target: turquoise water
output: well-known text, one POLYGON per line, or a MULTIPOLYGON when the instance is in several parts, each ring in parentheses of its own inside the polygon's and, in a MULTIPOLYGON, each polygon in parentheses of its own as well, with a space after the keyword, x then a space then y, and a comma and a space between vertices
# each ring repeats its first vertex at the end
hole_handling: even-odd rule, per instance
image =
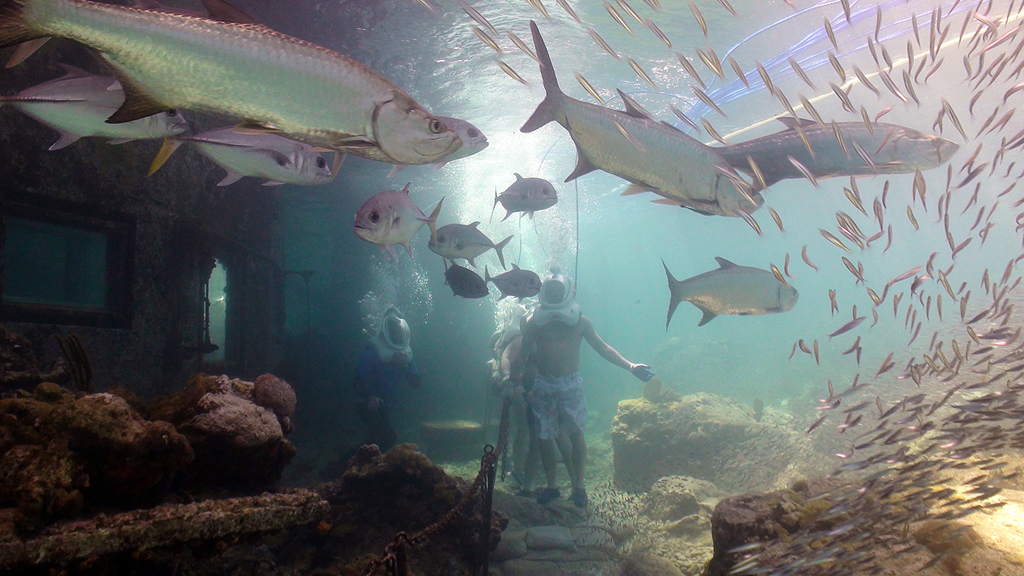
MULTIPOLYGON (((322 3, 314 40, 339 49, 388 76, 434 112, 474 122, 489 137, 489 148, 437 171, 428 166, 410 168, 386 181, 390 167, 351 157, 334 184, 317 189, 288 190, 283 225, 286 269, 318 269, 310 283, 313 330, 336 335, 356 355, 359 329, 374 329, 372 317, 392 303, 407 311, 415 353, 428 374, 427 389, 411 395, 403 435, 413 440, 418 418, 482 418, 482 365, 489 357, 489 338, 502 314, 495 295, 475 302, 452 297, 443 280, 441 259, 426 249, 426 230, 415 239, 412 260, 401 249, 397 261, 351 234, 352 213, 371 194, 411 182, 411 196, 424 211, 445 196, 439 224, 480 220, 482 230, 495 241, 515 233, 505 258, 541 273, 555 264, 579 279, 577 299, 604 339, 631 360, 650 364, 666 384, 682 392, 712 391, 747 402, 757 397, 778 408, 793 399, 827 396, 827 381, 843 390, 858 373, 884 398, 899 398, 905 390, 896 379, 910 358, 924 351, 937 330, 940 340, 967 340, 957 307, 936 280, 924 283, 925 296, 944 294, 944 320, 938 321, 934 306, 912 346, 903 318, 911 297, 906 294, 894 319, 891 296, 909 290, 910 280, 897 284, 877 310, 881 319, 872 328, 872 300, 840 261, 843 255, 863 264, 867 285, 881 295, 887 280, 936 256, 935 268, 947 269, 953 262, 936 206, 952 165, 954 187, 968 173, 959 169, 980 142, 984 147, 975 164, 990 160, 1000 141, 1018 130, 1020 118, 979 139, 974 136, 1009 86, 1001 80, 983 92, 970 115, 966 107, 972 95, 955 41, 964 16, 958 8, 939 56, 945 62, 928 81, 914 86, 921 105, 901 102, 873 75, 880 97, 858 83, 849 94, 858 114, 846 112, 827 84, 841 81, 828 62, 814 69, 808 60, 834 48, 822 32, 822 19, 831 19, 842 51, 837 56, 851 79, 854 66, 878 74, 865 40, 876 28, 875 4, 853 3, 853 26, 845 23, 840 2, 799 3, 799 14, 783 2, 736 2, 737 18, 716 2, 698 2, 710 29, 706 40, 686 4, 666 2, 659 13, 638 0, 633 6, 642 17, 651 17, 673 42, 671 50, 628 15, 632 37, 596 2, 570 2, 576 12, 620 53, 622 61, 609 56, 557 3, 547 2, 551 23, 526 2, 474 4, 502 34, 511 31, 531 45, 528 22, 537 19, 563 90, 576 99, 594 101, 573 78, 574 70, 586 77, 612 108, 620 108, 614 88, 628 92, 659 119, 675 122, 670 104, 699 118, 700 105, 674 52, 690 57, 712 94, 737 77, 724 61, 726 81, 718 79, 695 55, 709 45, 724 60, 728 51, 745 71, 754 71, 754 62, 791 54, 804 64, 817 91, 805 84, 785 63, 769 70, 774 83, 795 106, 806 95, 826 121, 859 122, 861 105, 872 115, 894 106, 881 120, 939 135, 932 125, 945 99, 954 107, 968 134, 966 142, 947 119, 941 135, 961 145, 948 165, 925 172, 927 211, 911 201, 912 173, 856 179, 866 211, 889 181, 885 222, 893 227, 892 247, 884 254, 885 236, 866 249, 846 254, 823 239, 818 229, 836 232, 836 211, 849 213, 868 237, 878 230, 873 216, 865 217, 843 196, 849 177, 822 180, 818 189, 805 180, 784 180, 764 192, 765 207, 753 215, 764 233, 760 237, 741 219, 706 216, 649 202, 655 195, 620 197, 625 181, 598 171, 563 184, 574 165, 576 152, 565 130, 553 123, 529 135, 517 130, 544 96, 536 63, 505 36, 497 39, 505 53, 498 55, 471 33, 472 20, 454 3, 439 3, 436 15, 410 0, 382 4, 380 19, 355 28, 322 3), (661 260, 679 280, 716 268, 716 255, 747 266, 782 269, 786 256, 800 299, 790 313, 752 317, 723 316, 698 329, 699 310, 683 302, 666 332, 664 323, 669 297, 661 260), (559 204, 529 220, 489 218, 494 196, 514 181, 513 172, 551 179, 559 193, 559 204), (852 332, 829 340, 828 335, 850 319, 853 305, 867 320, 852 332), (796 340, 820 343, 820 365, 799 350, 787 361, 796 340), (657 83, 657 91, 631 70, 624 57, 632 57, 657 83), (801 50, 786 52, 794 42, 817 30, 821 38, 801 50), (524 87, 497 66, 499 57, 531 84, 524 87), (864 350, 860 364, 845 352, 859 335, 864 350), (876 379, 874 375, 890 352, 897 367, 876 379), (779 232, 766 207, 778 212, 787 231, 779 232), (839 311, 832 316, 828 290, 836 289, 839 311), (905 212, 911 204, 921 228, 915 231, 905 212), (802 263, 803 246, 818 272, 802 263)), ((997 278, 1020 248, 1011 222, 1017 190, 1002 198, 990 221, 996 223, 983 247, 978 237, 959 254, 948 280, 956 291, 963 281, 972 292, 967 319, 986 307, 979 280, 986 267, 997 278)), ((772 117, 787 112, 757 81, 721 107, 727 118, 712 112, 705 118, 732 143, 783 129, 772 117)), ((896 65, 892 76, 901 89, 907 40, 913 41, 916 68, 928 52, 928 25, 936 1, 885 6, 881 39, 896 65), (923 43, 918 47, 909 19, 916 13, 923 43)), ((605 425, 619 399, 638 396, 639 382, 586 351, 581 364, 591 406, 605 425)), ((950 231, 958 244, 967 238, 979 206, 991 207, 1019 169, 1002 179, 1011 152, 998 170, 951 194, 950 231), (961 216, 977 181, 982 182, 977 203, 961 216)), ((298 279, 289 284, 288 326, 291 334, 305 332, 305 294, 298 279)), ((479 259, 479 273, 498 264, 490 253, 479 259)), ((991 14, 1006 13, 1007 6, 993 6, 991 14)), ((718 145, 704 132, 699 139, 718 145)))

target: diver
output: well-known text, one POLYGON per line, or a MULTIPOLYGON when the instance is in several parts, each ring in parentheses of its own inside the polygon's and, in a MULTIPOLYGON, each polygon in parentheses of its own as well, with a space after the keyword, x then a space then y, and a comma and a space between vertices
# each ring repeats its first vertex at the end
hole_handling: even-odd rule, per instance
POLYGON ((368 427, 368 437, 364 444, 376 444, 382 453, 393 447, 397 441, 397 434, 389 420, 389 405, 403 380, 414 389, 418 389, 422 381, 422 375, 415 362, 410 344, 410 329, 399 310, 392 305, 384 314, 379 332, 372 338, 363 351, 354 377, 355 407, 358 415, 368 427))
POLYGON ((509 311, 507 320, 503 323, 503 327, 492 335, 494 358, 487 363, 491 369, 490 380, 493 392, 510 397, 510 433, 513 439, 510 443, 512 467, 509 475, 518 487, 517 496, 529 496, 539 463, 539 447, 537 441, 535 422, 527 408, 526 395, 532 385, 531 365, 526 366, 524 376, 518 384, 511 383, 511 367, 521 350, 522 337, 520 327, 521 318, 528 313, 528 307, 518 303, 509 311))
POLYGON ((567 464, 572 485, 570 498, 577 507, 586 507, 588 499, 584 486, 584 475, 586 464, 586 445, 584 435, 587 410, 582 381, 578 373, 580 358, 580 346, 583 339, 605 360, 628 371, 642 381, 649 381, 654 375, 649 366, 630 362, 602 340, 575 300, 572 282, 554 266, 551 277, 544 281, 539 295, 540 305, 521 320, 522 348, 511 369, 514 381, 521 380, 528 355, 536 367, 536 374, 527 400, 536 422, 540 453, 548 485, 537 497, 537 503, 545 504, 560 496, 556 478, 554 444, 561 430, 566 431, 569 440, 567 464))

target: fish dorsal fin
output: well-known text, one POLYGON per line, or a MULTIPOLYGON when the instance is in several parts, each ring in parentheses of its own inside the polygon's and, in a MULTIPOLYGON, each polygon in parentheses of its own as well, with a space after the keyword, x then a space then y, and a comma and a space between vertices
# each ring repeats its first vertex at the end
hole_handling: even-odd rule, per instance
POLYGON ((523 177, 518 173, 513 173, 516 178, 517 183, 518 181, 523 180, 523 177))
POLYGON ((411 182, 410 182, 406 184, 402 190, 402 192, 406 193, 407 195, 411 194, 409 190, 411 182))
POLYGON ((645 110, 634 100, 619 89, 616 89, 625 106, 625 113, 630 116, 637 118, 650 119, 651 115, 645 110))
POLYGON ((212 19, 228 22, 247 24, 259 24, 259 22, 249 15, 234 6, 223 0, 201 0, 204 6, 212 19))
POLYGON ((122 87, 125 98, 124 103, 105 122, 109 124, 117 124, 129 122, 173 109, 171 106, 161 103, 141 89, 134 85, 130 79, 122 75, 118 75, 118 80, 122 87))
POLYGON ((789 129, 796 129, 797 127, 806 128, 817 124, 812 120, 806 119, 798 119, 790 117, 781 117, 777 119, 784 124, 789 129))
POLYGON ((477 228, 481 222, 479 221, 475 221, 471 223, 468 226, 475 228, 477 228))
POLYGON ((665 121, 661 121, 661 124, 678 132, 681 133, 685 134, 686 133, 679 128, 670 123, 665 121))
POLYGON ((720 265, 720 269, 727 269, 738 266, 727 259, 719 257, 714 258, 718 263, 720 265))
POLYGON ((511 264, 514 271, 517 271, 521 269, 516 265, 518 264, 513 263, 511 264))

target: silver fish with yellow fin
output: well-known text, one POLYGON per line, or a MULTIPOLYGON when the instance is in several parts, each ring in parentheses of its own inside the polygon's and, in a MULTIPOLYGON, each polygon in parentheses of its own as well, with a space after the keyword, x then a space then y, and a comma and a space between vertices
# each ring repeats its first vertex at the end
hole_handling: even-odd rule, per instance
POLYGON ((262 25, 219 21, 173 13, 90 2, 86 0, 10 0, 0 10, 0 48, 49 36, 68 38, 97 51, 124 87, 126 102, 106 121, 113 123, 127 122, 176 108, 184 108, 242 119, 249 130, 274 133, 315 146, 395 164, 428 164, 454 152, 462 144, 457 134, 402 90, 376 72, 334 51, 272 30, 262 25))

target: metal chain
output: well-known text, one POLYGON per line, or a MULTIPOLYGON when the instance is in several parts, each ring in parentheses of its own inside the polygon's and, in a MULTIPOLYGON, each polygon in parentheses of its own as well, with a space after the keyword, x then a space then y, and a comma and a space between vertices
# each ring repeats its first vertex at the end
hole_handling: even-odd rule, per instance
POLYGON ((511 399, 506 397, 503 402, 497 447, 490 445, 485 445, 480 471, 457 505, 438 521, 410 537, 404 532, 397 532, 392 543, 386 545, 383 556, 368 563, 364 576, 372 576, 383 566, 388 574, 399 576, 406 576, 405 550, 407 546, 420 546, 452 525, 464 514, 472 500, 495 468, 508 440, 511 399))

